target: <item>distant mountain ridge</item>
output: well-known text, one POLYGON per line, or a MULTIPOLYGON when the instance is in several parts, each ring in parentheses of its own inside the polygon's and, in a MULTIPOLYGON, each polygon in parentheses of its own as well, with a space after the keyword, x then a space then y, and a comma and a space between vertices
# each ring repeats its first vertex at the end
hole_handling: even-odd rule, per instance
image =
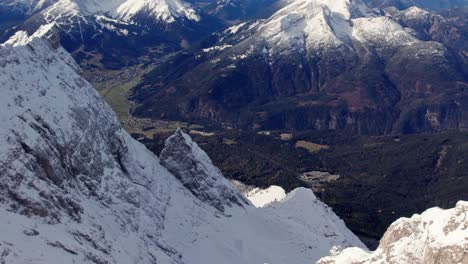
MULTIPOLYGON (((124 67, 137 63, 141 56, 152 57, 164 56, 169 53, 183 49, 198 41, 222 26, 222 22, 204 13, 198 8, 182 0, 160 0, 156 1, 136 0, 109 0, 105 1, 85 0, 56 0, 36 9, 36 2, 0 4, 0 13, 2 9, 7 13, 14 9, 34 10, 25 12, 23 16, 18 16, 16 26, 8 28, 9 21, 5 22, 7 28, 2 37, 4 41, 18 30, 24 30, 31 34, 42 25, 54 22, 59 25, 63 46, 80 62, 87 62, 94 61, 94 67, 111 69, 124 67)), ((12 24, 17 18, 11 18, 12 24)))
POLYGON ((415 6, 429 10, 436 11, 465 7, 468 6, 468 0, 365 0, 369 5, 375 7, 379 8, 383 8, 393 6, 400 9, 405 9, 410 7, 415 6))

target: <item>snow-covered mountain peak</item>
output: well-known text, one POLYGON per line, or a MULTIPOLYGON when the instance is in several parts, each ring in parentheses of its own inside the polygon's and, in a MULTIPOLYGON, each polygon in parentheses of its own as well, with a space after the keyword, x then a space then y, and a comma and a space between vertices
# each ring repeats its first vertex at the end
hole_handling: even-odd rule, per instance
POLYGON ((248 204, 244 197, 236 190, 231 185, 223 176, 220 170, 212 164, 211 160, 203 150, 186 134, 179 128, 172 137, 167 139, 165 147, 161 153, 160 158, 163 165, 179 179, 184 186, 188 189, 198 198, 202 201, 212 205, 217 209, 221 211, 225 211, 225 206, 231 207, 235 205, 238 206, 243 206, 248 204))
POLYGON ((55 10, 54 12, 60 11, 66 14, 68 12, 78 12, 83 16, 95 14, 109 14, 113 16, 117 14, 117 10, 119 6, 126 2, 123 0, 108 0, 104 1, 90 0, 57 0, 49 10, 45 12, 49 14, 51 10, 55 10))
POLYGON ((405 15, 405 16, 409 17, 414 18, 424 17, 431 14, 429 11, 428 13, 428 11, 416 6, 413 6, 409 8, 402 11, 405 15))
POLYGON ((13 46, 22 46, 26 45, 31 42, 35 38, 39 38, 48 42, 52 46, 56 48, 60 47, 60 42, 59 35, 57 29, 57 24, 53 22, 48 24, 42 25, 35 33, 30 36, 24 31, 18 31, 4 43, 0 45, 13 46))
POLYGON ((117 17, 122 20, 128 22, 134 21, 138 16, 145 15, 151 17, 156 21, 160 21, 168 23, 172 23, 181 18, 197 22, 201 19, 197 11, 189 4, 180 0, 128 0, 117 7, 117 17))
POLYGON ((461 201, 457 203, 455 208, 445 210, 438 208, 431 208, 419 215, 415 215, 410 218, 402 218, 394 222, 388 229, 381 241, 379 246, 376 251, 370 252, 356 248, 349 248, 339 252, 335 252, 333 256, 324 258, 317 263, 322 264, 343 264, 360 263, 364 264, 379 263, 464 263, 468 261, 468 255, 465 250, 468 246, 468 202, 461 201))
MULTIPOLYGON (((352 50, 354 35, 353 31, 357 29, 366 31, 367 30, 354 27, 354 21, 362 19, 369 20, 376 16, 360 0, 340 0, 336 1, 328 0, 296 0, 290 2, 285 7, 278 11, 267 20, 259 24, 255 38, 266 42, 266 49, 274 52, 279 53, 293 49, 310 53, 318 52, 324 49, 349 47, 347 48, 352 50)), ((384 23, 385 21, 376 20, 371 23, 384 23)))
POLYGON ((226 31, 226 39, 240 40, 238 49, 233 41, 227 43, 219 43, 212 49, 219 51, 216 47, 232 47, 234 53, 243 53, 230 57, 236 60, 246 58, 252 54, 259 53, 269 56, 285 54, 298 53, 319 56, 329 53, 333 53, 333 57, 337 56, 351 58, 359 46, 369 46, 378 50, 393 50, 398 47, 416 42, 418 41, 391 18, 376 15, 364 4, 358 0, 293 0, 266 20, 261 20, 248 26, 241 24, 226 31), (234 29, 235 35, 230 31, 234 29))
POLYGON ((350 21, 351 17, 362 14, 353 14, 353 10, 358 10, 361 8, 351 8, 351 1, 345 0, 334 1, 328 0, 295 0, 277 12, 269 19, 259 27, 259 31, 264 39, 268 40, 269 46, 273 47, 278 46, 289 46, 301 48, 305 44, 307 50, 316 49, 324 45, 329 45, 338 46, 349 41, 349 32, 351 29, 350 21))
POLYGON ((441 19, 444 19, 439 15, 435 13, 431 13, 428 11, 416 6, 413 6, 403 10, 395 13, 394 16, 398 17, 398 18, 406 20, 406 21, 410 20, 425 20, 432 16, 438 16, 440 20, 441 19))
POLYGON ((62 24, 69 25, 76 23, 89 23, 89 18, 85 18, 94 15, 106 15, 112 18, 118 19, 124 22, 130 22, 140 24, 144 21, 147 23, 172 23, 180 19, 190 20, 197 22, 201 19, 197 10, 188 3, 181 0, 109 0, 105 1, 89 0, 59 0, 42 12, 43 16, 47 22, 57 21, 62 24))

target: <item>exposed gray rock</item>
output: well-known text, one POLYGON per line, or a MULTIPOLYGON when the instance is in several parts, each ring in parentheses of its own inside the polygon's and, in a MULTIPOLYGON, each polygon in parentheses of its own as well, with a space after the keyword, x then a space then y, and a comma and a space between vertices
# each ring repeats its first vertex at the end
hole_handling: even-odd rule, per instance
POLYGON ((241 206, 248 204, 244 197, 236 190, 229 183, 224 177, 219 169, 213 165, 211 161, 205 152, 199 148, 197 144, 191 140, 192 139, 179 128, 172 137, 167 139, 165 146, 160 155, 161 164, 164 166, 180 180, 183 185, 202 201, 212 205, 220 211, 225 212, 225 206, 231 207, 234 204, 241 206))

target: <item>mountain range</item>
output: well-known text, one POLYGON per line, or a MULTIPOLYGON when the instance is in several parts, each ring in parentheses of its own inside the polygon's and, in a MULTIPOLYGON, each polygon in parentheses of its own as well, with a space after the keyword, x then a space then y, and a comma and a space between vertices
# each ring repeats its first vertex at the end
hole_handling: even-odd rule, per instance
POLYGON ((156 58, 165 54, 179 50, 202 38, 208 34, 220 28, 222 23, 215 18, 204 13, 197 8, 186 2, 177 0, 159 1, 123 1, 119 0, 107 1, 100 1, 88 0, 82 1, 60 0, 59 1, 39 2, 29 1, 0 4, 0 13, 9 13, 13 10, 22 10, 18 14, 3 23, 19 21, 16 25, 3 31, 3 40, 7 39, 18 30, 23 30, 31 34, 37 30, 40 26, 54 22, 59 26, 61 35, 62 44, 73 56, 79 63, 84 62, 88 63, 95 67, 109 69, 120 68, 137 63, 139 58, 143 56, 156 58))
POLYGON ((360 1, 299 0, 291 2, 267 19, 243 23, 231 27, 206 40, 202 47, 191 52, 182 52, 173 56, 145 76, 144 81, 134 89, 133 98, 139 105, 133 114, 140 116, 216 124, 222 124, 226 127, 246 128, 257 130, 329 130, 345 130, 360 134, 378 134, 432 132, 454 129, 467 129, 467 91, 466 28, 460 28, 441 16, 416 7, 400 11, 395 8, 382 13, 375 12, 360 1))
POLYGON ((52 24, 42 27, 32 37, 21 31, 0 47, 0 82, 3 88, 0 118, 3 124, 1 128, 0 171, 1 178, 0 207, 1 220, 0 261, 7 263, 53 263, 59 259, 64 263, 217 263, 305 263, 325 256, 333 245, 364 247, 339 218, 308 189, 296 189, 282 200, 263 208, 257 208, 227 181, 205 153, 181 129, 168 139, 159 159, 124 131, 112 110, 100 97, 91 85, 77 74, 78 66, 62 47, 52 24))
POLYGON ((464 188, 467 175, 465 157, 468 120, 467 0, 388 0, 103 0, 4 0, 0 2, 0 120, 0 219, 0 263, 81 263, 315 263, 466 263, 466 204, 464 188), (387 227, 378 247, 372 251, 387 227))

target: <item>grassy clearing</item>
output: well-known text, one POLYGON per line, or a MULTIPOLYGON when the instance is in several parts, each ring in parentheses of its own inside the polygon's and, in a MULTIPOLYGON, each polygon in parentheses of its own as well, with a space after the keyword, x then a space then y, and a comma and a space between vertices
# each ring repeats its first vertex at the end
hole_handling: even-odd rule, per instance
POLYGON ((301 141, 297 141, 295 145, 297 148, 301 148, 305 149, 311 153, 313 154, 318 152, 323 149, 328 149, 329 147, 330 146, 318 144, 311 142, 300 140, 301 141))
POLYGON ((121 122, 124 123, 128 120, 133 104, 128 98, 130 90, 134 87, 140 82, 140 78, 138 77, 128 82, 118 85, 111 87, 108 86, 106 87, 98 83, 94 85, 98 91, 117 114, 121 122))

